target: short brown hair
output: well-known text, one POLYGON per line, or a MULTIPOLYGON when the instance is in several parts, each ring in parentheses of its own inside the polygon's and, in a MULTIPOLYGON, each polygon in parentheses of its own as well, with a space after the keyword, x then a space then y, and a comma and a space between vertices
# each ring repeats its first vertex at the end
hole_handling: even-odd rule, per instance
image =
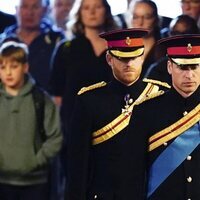
POLYGON ((9 57, 14 60, 18 62, 23 64, 28 62, 28 48, 26 44, 19 42, 11 41, 10 41, 3 43, 0 47, 0 61, 2 61, 2 58, 9 57))

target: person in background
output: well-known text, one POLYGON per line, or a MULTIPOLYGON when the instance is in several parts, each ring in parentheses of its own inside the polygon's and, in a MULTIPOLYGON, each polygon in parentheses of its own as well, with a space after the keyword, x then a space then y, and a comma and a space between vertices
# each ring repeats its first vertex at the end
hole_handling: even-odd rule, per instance
POLYGON ((73 15, 69 23, 73 22, 71 29, 73 31, 74 39, 71 41, 66 40, 61 42, 60 43, 55 50, 54 55, 52 61, 52 67, 53 71, 51 81, 51 93, 55 98, 57 104, 61 105, 61 111, 64 117, 65 121, 65 126, 67 126, 69 120, 71 115, 74 102, 74 98, 79 90, 83 87, 97 82, 103 80, 108 81, 111 77, 111 70, 107 67, 105 57, 106 48, 106 44, 104 40, 99 37, 99 33, 103 31, 110 30, 118 28, 115 22, 111 13, 110 7, 106 0, 76 0, 74 6, 71 11, 73 15), (63 100, 61 104, 61 99, 63 100))
POLYGON ((108 83, 104 82, 100 82, 90 86, 82 88, 78 93, 75 104, 69 130, 68 155, 68 181, 66 185, 66 199, 75 200, 101 199, 118 200, 144 200, 144 167, 146 140, 146 135, 131 133, 135 136, 133 148, 136 150, 132 157, 135 161, 135 168, 131 171, 129 171, 129 175, 134 177, 134 181, 130 184, 123 175, 126 170, 125 161, 121 156, 126 147, 127 128, 132 111, 135 105, 142 102, 154 97, 161 88, 166 89, 164 83, 153 81, 155 82, 141 81, 140 76, 144 55, 144 43, 143 38, 147 32, 145 29, 124 29, 103 33, 99 36, 107 40, 108 48, 106 58, 110 68, 112 69, 113 77, 112 81, 108 83))
MULTIPOLYGON (((16 15, 17 22, 16 24, 5 29, 5 30, 0 36, 1 43, 2 42, 11 40, 24 42, 28 45, 29 51, 29 72, 39 86, 43 88, 45 91, 49 92, 49 80, 51 72, 50 63, 53 52, 56 45, 59 41, 65 38, 65 36, 63 32, 59 30, 53 29, 47 19, 47 12, 49 8, 49 0, 18 0, 16 7, 16 15)), ((58 168, 59 162, 56 156, 51 164, 51 169, 53 173, 49 173, 49 179, 50 177, 53 189, 51 189, 51 196, 56 196, 55 199, 57 200, 58 192, 58 188, 57 188, 59 184, 57 180, 57 174, 58 168)))
POLYGON ((68 134, 68 126, 72 113, 76 94, 82 87, 90 85, 103 80, 108 82, 112 76, 111 70, 108 66, 105 58, 106 50, 106 42, 98 35, 103 31, 117 29, 118 27, 111 13, 110 7, 107 0, 76 0, 70 14, 70 19, 68 23, 68 30, 72 30, 72 34, 74 37, 71 41, 67 40, 61 41, 57 46, 54 52, 52 60, 52 75, 50 84, 51 86, 51 90, 50 94, 54 97, 55 102, 60 106, 62 125, 64 133, 64 145, 61 158, 64 168, 68 160, 66 157, 68 134))
POLYGON ((64 30, 65 31, 67 31, 66 23, 68 22, 69 13, 73 5, 74 1, 75 0, 51 0, 50 5, 51 5, 50 10, 50 19, 51 19, 53 24, 58 28, 60 28, 64 30))
POLYGON ((15 16, 4 12, 0 11, 0 33, 2 33, 6 27, 7 27, 16 23, 16 21, 15 16))
POLYGON ((169 28, 170 28, 169 32, 169 36, 184 34, 196 34, 200 31, 199 30, 195 20, 191 17, 188 15, 183 15, 185 14, 181 15, 180 15, 175 18, 174 18, 170 24, 169 28))
POLYGON ((131 1, 132 0, 127 0, 127 9, 124 13, 120 13, 115 16, 114 16, 117 21, 119 24, 119 25, 122 29, 129 28, 129 24, 128 17, 129 19, 128 14, 129 14, 128 11, 129 5, 131 1))
POLYGON ((16 6, 16 14, 17 24, 16 24, 5 29, 5 30, 0 36, 1 42, 11 40, 17 39, 27 44, 29 48, 29 56, 30 72, 33 77, 40 86, 47 91, 49 90, 49 78, 51 73, 50 64, 51 57, 56 44, 61 40, 65 38, 64 34, 60 31, 52 29, 49 23, 44 22, 48 8, 48 0, 19 0, 16 6))
POLYGON ((149 31, 148 35, 144 38, 145 46, 144 58, 145 60, 143 64, 143 68, 142 70, 141 77, 144 77, 145 74, 151 64, 155 62, 156 58, 155 51, 155 45, 158 39, 162 38, 161 37, 160 33, 159 18, 156 4, 153 1, 149 0, 136 0, 138 1, 133 0, 130 4, 129 8, 129 12, 131 13, 130 23, 131 21, 131 27, 136 28, 144 28, 148 30, 150 30, 149 31))
POLYGON ((62 138, 59 115, 58 111, 50 96, 36 85, 34 80, 28 73, 29 66, 28 61, 28 47, 23 43, 19 43, 11 41, 2 44, 0 48, 0 117, 1 121, 0 128, 1 129, 0 140, 0 199, 5 200, 49 200, 50 196, 48 176, 51 161, 57 154, 60 151, 62 143, 62 138))
POLYGON ((181 0, 181 4, 182 14, 187 15, 193 18, 193 20, 194 18, 200 30, 200 0, 181 0))
POLYGON ((135 150, 132 146, 131 141, 136 133, 148 135, 149 139, 148 156, 149 161, 147 175, 148 189, 147 187, 148 194, 146 199, 151 200, 166 200, 189 199, 198 200, 200 195, 199 185, 200 185, 200 159, 199 155, 200 151, 199 123, 200 117, 199 111, 200 107, 200 34, 187 35, 178 35, 165 38, 159 41, 158 45, 163 46, 168 56, 167 68, 169 73, 172 77, 172 88, 161 96, 145 102, 134 109, 127 133, 130 137, 126 139, 131 142, 126 145, 130 147, 129 157, 128 163, 131 171, 131 165, 135 165, 131 157, 135 150))
MULTIPOLYGON (((61 156, 62 167, 65 168, 67 162, 69 161, 66 156, 68 135, 68 126, 72 113, 76 94, 81 88, 103 80, 108 82, 112 76, 111 70, 107 65, 105 57, 106 51, 106 44, 104 40, 98 36, 100 32, 118 28, 114 20, 107 0, 76 0, 73 5, 68 23, 67 30, 72 30, 73 39, 71 40, 66 39, 60 42, 55 49, 51 62, 52 74, 50 81, 51 88, 50 93, 53 96, 56 103, 60 108, 61 118, 64 135, 64 144, 61 156)), ((67 182, 66 174, 64 174, 66 170, 60 169, 62 182, 67 182)))
MULTIPOLYGON (((132 23, 131 23, 130 19, 132 16, 132 12, 131 14, 129 8, 131 4, 131 8, 133 5, 137 0, 127 0, 127 9, 124 13, 120 13, 115 16, 116 18, 119 22, 121 27, 124 28, 128 28, 132 27, 132 23)), ((161 30, 167 28, 168 28, 169 24, 170 23, 172 19, 171 17, 163 16, 159 15, 158 18, 159 16, 159 26, 161 30)))
MULTIPOLYGON (((199 32, 199 30, 196 21, 191 17, 187 15, 179 15, 171 21, 168 32, 169 36, 187 34, 198 34, 199 32)), ((171 85, 171 77, 168 72, 167 69, 167 61, 168 59, 162 49, 158 49, 157 51, 159 51, 160 57, 157 61, 150 66, 146 74, 145 73, 145 77, 151 79, 151 78, 154 79, 166 82, 171 85)))

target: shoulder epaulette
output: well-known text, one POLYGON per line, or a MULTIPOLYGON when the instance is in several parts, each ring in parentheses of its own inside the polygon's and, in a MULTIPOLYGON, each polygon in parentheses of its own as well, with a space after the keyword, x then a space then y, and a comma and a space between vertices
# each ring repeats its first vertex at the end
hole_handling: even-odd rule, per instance
POLYGON ((142 98, 135 102, 136 104, 137 105, 138 105, 144 102, 145 101, 149 100, 162 95, 165 93, 163 90, 160 90, 157 92, 146 95, 142 98))
POLYGON ((144 78, 143 81, 146 82, 158 85, 168 88, 172 88, 171 87, 168 83, 157 80, 144 78))
POLYGON ((79 90, 78 95, 80 95, 88 91, 93 90, 97 88, 100 88, 106 85, 107 85, 107 83, 103 81, 89 86, 88 87, 84 87, 79 90))

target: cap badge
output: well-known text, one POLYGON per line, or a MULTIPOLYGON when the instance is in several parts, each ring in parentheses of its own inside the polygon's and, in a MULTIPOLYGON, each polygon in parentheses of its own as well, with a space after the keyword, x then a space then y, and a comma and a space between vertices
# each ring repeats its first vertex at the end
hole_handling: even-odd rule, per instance
POLYGON ((127 37, 125 41, 125 42, 129 47, 131 43, 131 41, 130 37, 127 37))
POLYGON ((192 46, 189 42, 187 46, 187 51, 190 52, 192 51, 192 46))

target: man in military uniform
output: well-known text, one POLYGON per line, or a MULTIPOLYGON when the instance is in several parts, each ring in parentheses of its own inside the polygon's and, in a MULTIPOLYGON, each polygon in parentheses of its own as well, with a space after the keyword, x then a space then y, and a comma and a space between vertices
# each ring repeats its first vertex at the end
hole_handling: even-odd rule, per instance
MULTIPOLYGON (((149 149, 148 188, 147 200, 181 200, 185 199, 190 200, 200 200, 200 172, 200 154, 200 125, 199 127, 200 114, 200 35, 180 35, 163 39, 159 41, 159 45, 165 48, 168 56, 168 60, 167 69, 172 78, 172 83, 173 87, 167 92, 159 97, 140 105, 134 110, 127 133, 130 137, 130 133, 139 134, 149 134, 149 149)), ((129 157, 129 166, 134 165, 134 164, 130 157, 134 150, 131 150, 131 142, 127 145, 130 147, 127 157, 129 157)), ((132 135, 128 140, 131 141, 132 135)))
POLYGON ((92 199, 113 200, 139 200, 144 198, 144 178, 143 161, 145 153, 146 136, 135 133, 135 144, 138 148, 136 153, 132 155, 137 161, 135 164, 135 171, 129 172, 134 174, 135 178, 134 184, 127 183, 123 176, 125 168, 123 164, 123 152, 126 147, 125 139, 127 136, 126 128, 129 122, 133 107, 137 104, 154 97, 162 90, 158 92, 160 86, 166 89, 161 82, 150 80, 143 81, 139 79, 142 68, 144 48, 143 37, 147 32, 146 30, 136 29, 123 29, 125 30, 112 31, 99 35, 106 40, 108 45, 108 49, 106 57, 108 63, 111 67, 113 72, 113 80, 109 83, 101 82, 85 88, 81 89, 78 94, 72 119, 70 129, 70 133, 68 145, 68 159, 69 167, 67 172, 68 176, 66 188, 66 199, 73 200, 88 200, 92 199))

